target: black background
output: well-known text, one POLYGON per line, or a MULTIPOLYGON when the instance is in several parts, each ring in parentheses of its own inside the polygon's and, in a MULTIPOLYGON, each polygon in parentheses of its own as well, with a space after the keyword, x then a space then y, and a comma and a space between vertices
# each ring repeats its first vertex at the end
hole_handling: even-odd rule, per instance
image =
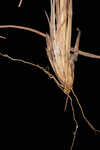
MULTIPOLYGON (((67 112, 64 112, 64 106, 66 97, 62 92, 56 85, 53 80, 48 78, 42 71, 27 65, 20 63, 16 63, 4 58, 0 57, 0 111, 1 109, 0 117, 0 121, 2 126, 0 130, 1 134, 1 142, 3 146, 3 150, 6 147, 12 149, 18 148, 35 149, 52 149, 69 150, 70 145, 71 145, 73 129, 74 129, 74 124, 72 120, 72 114, 71 110, 70 103, 68 103, 67 112)), ((100 60, 92 59, 79 56, 78 60, 76 63, 75 73, 74 90, 79 99, 85 113, 87 117, 93 124, 98 129, 100 129, 100 109, 99 105, 100 95, 100 87, 99 89, 100 81, 100 60)), ((45 39, 42 37, 33 33, 21 30, 13 29, 0 29, 0 35, 4 35, 8 38, 5 40, 0 38, 0 52, 6 53, 15 58, 20 58, 40 65, 47 68, 52 72, 52 70, 45 52, 46 44, 45 39)), ((72 45, 74 45, 75 40, 77 33, 75 28, 79 27, 81 31, 80 48, 81 50, 100 55, 100 37, 99 39, 100 31, 100 25, 99 20, 100 16, 99 11, 99 1, 79 0, 73 0, 73 22, 72 45)), ((49 0, 38 1, 28 1, 24 0, 21 8, 17 8, 18 2, 17 0, 10 1, 4 0, 0 0, 0 24, 5 25, 10 24, 27 26, 38 30, 45 33, 49 31, 47 20, 45 14, 45 9, 49 15, 50 12, 49 0)), ((100 135, 95 135, 82 118, 80 111, 76 103, 74 103, 75 109, 76 117, 79 123, 79 127, 75 143, 73 150, 92 149, 96 150, 100 149, 100 135)))

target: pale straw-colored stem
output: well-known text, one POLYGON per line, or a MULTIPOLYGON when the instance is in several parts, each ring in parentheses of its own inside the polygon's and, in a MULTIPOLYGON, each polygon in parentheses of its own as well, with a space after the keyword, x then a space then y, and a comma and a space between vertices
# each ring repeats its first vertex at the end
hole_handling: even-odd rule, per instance
POLYGON ((14 25, 0 25, 0 28, 4 29, 9 28, 15 28, 13 29, 17 28, 15 29, 20 29, 32 32, 37 34, 45 38, 46 38, 46 34, 39 31, 31 28, 29 27, 22 26, 14 25))
MULTIPOLYGON (((78 54, 83 56, 92 58, 99 59, 100 59, 100 56, 98 55, 93 54, 85 52, 81 51, 83 50, 78 50, 78 54)), ((74 52, 75 51, 74 48, 71 48, 71 52, 74 52)))
POLYGON ((18 6, 19 7, 21 7, 23 0, 20 0, 18 6))
POLYGON ((67 95, 66 99, 64 108, 64 112, 65 112, 67 107, 68 102, 68 98, 69 98, 67 95))
POLYGON ((2 39, 6 39, 6 37, 0 35, 1 40, 2 39))
POLYGON ((81 51, 80 49, 78 53, 78 54, 84 56, 97 59, 100 59, 100 56, 98 55, 93 54, 81 51))

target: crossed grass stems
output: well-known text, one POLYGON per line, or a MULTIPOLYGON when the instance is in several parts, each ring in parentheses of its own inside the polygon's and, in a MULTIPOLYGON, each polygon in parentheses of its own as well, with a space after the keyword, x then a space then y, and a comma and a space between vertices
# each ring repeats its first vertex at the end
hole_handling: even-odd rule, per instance
MULTIPOLYGON (((66 100, 65 104, 64 111, 66 111, 68 100, 70 101, 71 106, 72 110, 73 120, 75 123, 75 129, 73 133, 73 138, 72 143, 70 147, 70 150, 72 150, 74 145, 75 140, 78 128, 78 123, 76 119, 75 112, 73 104, 73 101, 70 95, 70 93, 72 93, 80 109, 81 115, 82 113, 83 118, 88 125, 94 132, 96 134, 100 134, 100 130, 98 130, 90 123, 85 115, 81 105, 72 87, 69 89, 65 88, 61 82, 59 82, 58 78, 52 74, 43 67, 37 64, 32 63, 21 59, 15 58, 12 57, 7 54, 0 53, 0 56, 3 57, 4 57, 13 61, 23 63, 28 65, 32 65, 30 66, 35 67, 43 71, 44 73, 48 75, 50 79, 53 79, 59 88, 64 92, 66 96, 66 100)), ((16 29, 20 29, 35 33, 41 36, 46 39, 47 39, 48 34, 43 33, 37 30, 27 27, 23 26, 11 25, 1 25, 0 28, 3 29, 9 28, 10 29, 14 28, 16 29)), ((98 59, 100 59, 100 56, 96 55, 81 51, 80 49, 79 51, 79 44, 80 36, 80 32, 78 28, 78 33, 79 31, 76 41, 76 54, 79 55, 85 56, 88 57, 98 59)), ((71 46, 70 51, 70 52, 75 53, 75 46, 73 49, 71 46)), ((21 7, 22 3, 22 0, 20 0, 18 6, 19 7, 21 7)), ((47 14, 46 15, 49 23, 50 25, 50 21, 47 14)), ((0 38, 6 39, 6 37, 2 36, 0 36, 0 38)))

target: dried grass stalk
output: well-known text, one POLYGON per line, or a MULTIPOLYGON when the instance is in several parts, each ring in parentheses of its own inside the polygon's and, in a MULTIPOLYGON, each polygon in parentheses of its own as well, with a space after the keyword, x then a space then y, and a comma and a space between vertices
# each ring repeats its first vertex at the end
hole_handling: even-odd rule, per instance
POLYGON ((47 43, 47 50, 46 48, 47 54, 53 69, 59 81, 63 86, 63 87, 68 94, 73 86, 74 76, 74 61, 75 61, 77 56, 76 53, 76 52, 79 48, 79 33, 75 46, 75 50, 73 54, 71 54, 71 41, 72 23, 72 0, 61 0, 63 1, 55 0, 51 0, 51 14, 49 22, 50 28, 50 35, 47 35, 47 39, 46 37, 47 43))
MULTIPOLYGON (((80 51, 79 48, 80 33, 79 29, 77 29, 78 31, 78 36, 77 36, 74 48, 71 47, 72 26, 72 25, 72 0, 50 0, 51 4, 51 9, 50 20, 49 18, 47 14, 46 14, 48 21, 50 30, 50 34, 45 34, 41 32, 31 28, 21 26, 11 25, 4 25, 0 26, 0 28, 13 28, 22 29, 33 32, 40 35, 45 38, 46 38, 47 47, 46 50, 48 58, 55 73, 56 77, 54 76, 42 67, 29 62, 23 60, 10 57, 9 55, 0 53, 0 57, 1 56, 5 57, 13 61, 20 62, 30 65, 31 65, 40 69, 46 73, 49 77, 53 79, 61 90, 66 94, 67 98, 66 97, 66 102, 64 110, 66 110, 68 98, 70 101, 70 102, 72 109, 73 115, 73 119, 76 125, 75 128, 74 135, 71 147, 70 146, 70 150, 72 150, 76 136, 78 125, 77 121, 75 117, 75 113, 72 99, 70 96, 70 93, 71 91, 74 96, 76 101, 79 106, 81 112, 84 119, 91 129, 96 133, 100 133, 100 131, 95 129, 95 127, 89 122, 84 113, 80 103, 76 95, 73 90, 74 75, 74 71, 75 65, 74 66, 75 61, 77 61, 78 54, 88 57, 99 59, 100 59, 100 56, 96 56, 96 55, 80 51)), ((22 2, 22 0, 20 0, 19 7, 21 6, 22 2)))

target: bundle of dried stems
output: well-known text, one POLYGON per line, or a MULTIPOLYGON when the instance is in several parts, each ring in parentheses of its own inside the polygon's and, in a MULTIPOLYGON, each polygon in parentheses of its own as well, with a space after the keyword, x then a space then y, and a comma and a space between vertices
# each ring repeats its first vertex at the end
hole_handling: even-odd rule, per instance
MULTIPOLYGON (((90 127, 95 133, 100 133, 100 131, 95 129, 94 127, 88 120, 85 116, 82 108, 80 104, 78 99, 73 90, 74 73, 75 65, 75 61, 77 61, 78 54, 88 57, 99 59, 100 59, 100 56, 98 56, 84 52, 80 51, 79 48, 80 33, 79 29, 77 29, 78 33, 74 48, 71 47, 72 26, 72 0, 50 0, 51 4, 51 9, 50 20, 47 14, 46 15, 48 20, 50 32, 50 34, 46 34, 31 28, 26 27, 22 26, 10 25, 4 25, 0 26, 0 28, 11 28, 22 29, 33 32, 42 36, 46 39, 47 46, 46 51, 51 65, 55 73, 56 77, 54 76, 42 67, 29 62, 23 60, 10 57, 9 55, 0 53, 0 56, 6 57, 14 61, 22 62, 33 66, 36 67, 37 67, 45 72, 49 77, 54 79, 54 80, 60 88, 66 95, 67 96, 64 110, 66 110, 68 99, 70 100, 71 105, 73 114, 73 118, 76 124, 76 126, 72 143, 70 150, 71 148, 72 150, 74 143, 78 127, 78 124, 75 117, 74 108, 72 101, 72 99, 70 96, 70 92, 72 92, 75 98, 75 99, 79 106, 83 117, 84 119, 90 127)), ((20 0, 18 7, 20 7, 22 3, 22 0, 20 0)), ((2 36, 1 36, 1 38, 6 38, 2 36)))

